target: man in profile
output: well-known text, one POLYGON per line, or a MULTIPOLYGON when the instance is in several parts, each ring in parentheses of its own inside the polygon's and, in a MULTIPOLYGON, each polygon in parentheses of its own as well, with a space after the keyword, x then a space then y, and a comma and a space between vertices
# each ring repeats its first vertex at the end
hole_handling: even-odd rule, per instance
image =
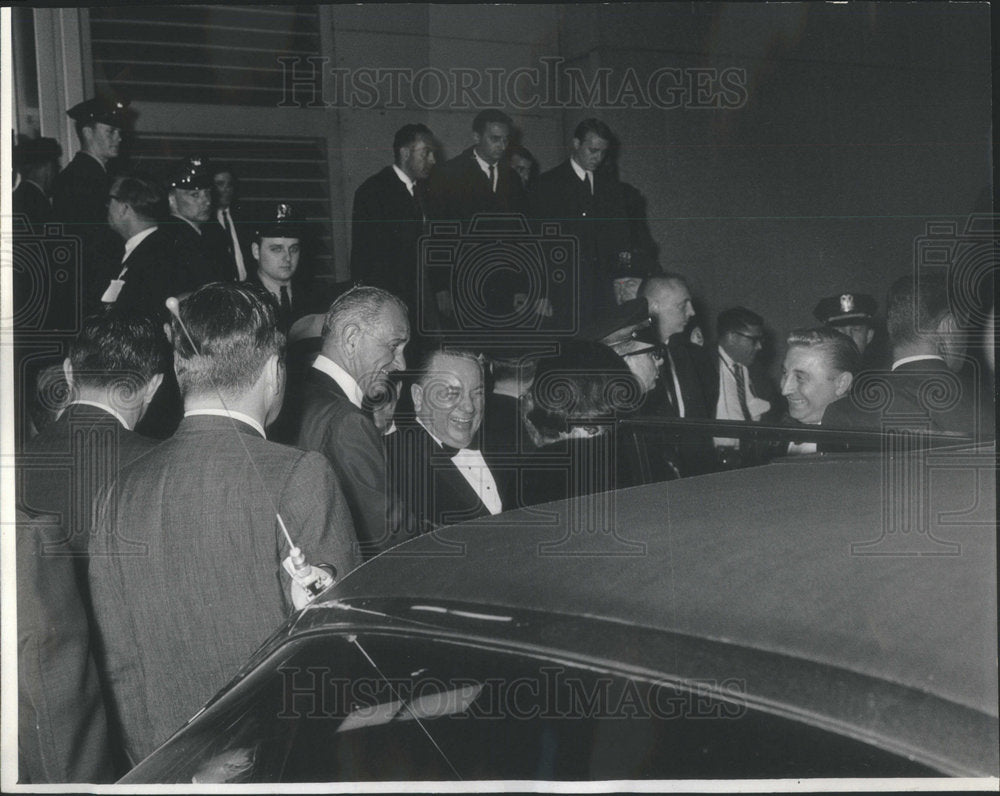
POLYGON ((122 733, 126 755, 134 763, 147 756, 235 674, 248 657, 291 614, 296 586, 281 564, 294 544, 312 566, 328 565, 342 577, 358 563, 352 521, 337 478, 322 456, 266 441, 263 426, 280 408, 284 391, 283 336, 277 328, 274 309, 255 287, 239 284, 205 285, 183 301, 171 327, 176 371, 184 401, 184 418, 174 436, 124 469, 98 506, 91 546, 90 582, 100 641, 98 660, 110 688, 114 720, 122 733))
POLYGON ((503 510, 499 479, 492 471, 478 445, 478 434, 484 413, 484 384, 482 359, 469 351, 439 350, 428 354, 418 370, 417 381, 410 387, 415 416, 412 423, 399 423, 399 430, 389 437, 389 491, 400 504, 398 514, 413 518, 417 530, 424 531, 497 513, 503 510))
POLYGON ((961 321, 950 303, 946 274, 923 271, 902 277, 892 284, 887 295, 887 323, 893 359, 890 371, 867 371, 856 378, 849 394, 827 406, 822 425, 835 427, 881 429, 901 428, 977 435, 976 400, 979 393, 972 381, 961 371, 966 361, 961 321))
POLYGON ((343 485, 363 556, 371 556, 390 545, 398 522, 387 514, 386 465, 380 430, 376 428, 370 407, 387 399, 389 374, 405 368, 404 350, 409 340, 410 330, 406 305, 396 296, 378 288, 363 286, 352 289, 335 300, 326 315, 323 326, 322 347, 306 377, 303 389, 302 412, 297 441, 298 447, 324 453, 343 485))

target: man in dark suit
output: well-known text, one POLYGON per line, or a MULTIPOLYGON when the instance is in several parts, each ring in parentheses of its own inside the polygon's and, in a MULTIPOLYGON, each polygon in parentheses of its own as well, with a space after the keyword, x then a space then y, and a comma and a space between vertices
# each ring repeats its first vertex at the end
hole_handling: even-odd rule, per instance
MULTIPOLYGON (((428 189, 432 218, 436 220, 460 222, 462 231, 468 231, 470 220, 479 213, 523 213, 526 209, 524 188, 519 176, 502 159, 508 145, 513 124, 509 116, 495 108, 481 111, 475 118, 472 127, 473 145, 435 169, 431 175, 428 189)), ((509 314, 512 310, 514 286, 492 279, 486 302, 490 314, 509 314)), ((432 285, 439 311, 446 317, 454 317, 452 302, 467 300, 460 296, 452 296, 448 285, 439 282, 432 285)))
POLYGON ((225 234, 217 224, 210 223, 213 179, 211 170, 203 158, 190 158, 175 165, 165 184, 171 216, 163 226, 168 235, 168 250, 182 283, 190 290, 211 282, 236 280, 235 266, 229 256, 225 234))
POLYGON ((352 219, 351 276, 355 283, 378 287, 397 294, 409 306, 411 331, 436 328, 436 309, 427 281, 418 261, 418 240, 424 232, 426 219, 426 181, 435 163, 435 143, 432 132, 423 124, 406 124, 396 132, 393 143, 394 163, 366 180, 355 192, 352 219))
POLYGON ((56 517, 26 513, 18 507, 16 515, 16 543, 18 686, 18 783, 35 785, 57 783, 104 783, 116 780, 111 760, 105 709, 93 656, 88 619, 75 581, 72 560, 45 553, 47 547, 57 546, 65 534, 56 517))
POLYGON ((387 513, 386 466, 381 434, 377 429, 368 406, 370 401, 385 397, 388 374, 405 368, 404 350, 409 340, 409 325, 406 305, 394 295, 378 288, 362 286, 351 289, 333 302, 324 320, 322 348, 307 376, 303 391, 303 409, 297 440, 298 447, 322 452, 334 468, 343 486, 363 555, 371 556, 393 543, 398 520, 387 513))
POLYGON ((109 281, 101 297, 102 303, 136 310, 162 322, 168 318, 164 302, 168 297, 191 291, 197 286, 184 281, 186 275, 179 271, 170 256, 168 234, 158 225, 165 205, 163 192, 155 182, 136 176, 123 176, 116 179, 111 188, 108 207, 108 224, 126 242, 119 271, 109 281))
MULTIPOLYGON (((718 399, 719 384, 717 366, 708 352, 701 346, 691 343, 684 334, 687 323, 695 314, 686 280, 679 274, 667 273, 644 280, 639 294, 647 299, 650 313, 656 328, 658 340, 665 345, 665 355, 657 388, 660 412, 673 417, 703 419, 714 418, 718 399)), ((688 475, 714 470, 715 453, 711 438, 693 434, 682 448, 683 474, 688 475)))
POLYGON ((398 422, 398 431, 388 436, 389 490, 399 507, 399 514, 414 519, 412 529, 421 532, 503 511, 499 479, 492 471, 478 445, 473 445, 483 419, 484 407, 483 367, 480 358, 471 353, 453 350, 429 353, 419 369, 417 381, 410 387, 415 416, 411 422, 398 422))
POLYGON ((14 215, 23 215, 35 232, 40 233, 44 224, 52 219, 52 209, 49 197, 62 153, 61 148, 56 140, 51 138, 31 138, 20 135, 14 153, 14 161, 20 176, 20 181, 12 194, 12 207, 14 215))
POLYGON ((113 721, 120 727, 129 759, 136 763, 148 754, 230 679, 252 653, 300 605, 301 590, 282 565, 297 546, 306 559, 308 572, 327 564, 343 577, 358 563, 352 520, 335 474, 322 456, 266 441, 263 426, 281 405, 284 377, 281 358, 284 341, 271 306, 251 285, 207 284, 183 301, 172 324, 175 364, 184 399, 185 416, 175 436, 124 469, 97 508, 91 547, 90 581, 100 641, 98 660, 111 688, 113 721))
POLYGON ((250 246, 252 241, 252 231, 240 218, 236 202, 237 192, 237 179, 232 167, 227 164, 216 163, 212 165, 215 206, 214 217, 224 234, 228 254, 231 261, 231 267, 236 276, 236 281, 243 281, 247 279, 252 269, 250 246))
POLYGON ((600 168, 613 141, 613 134, 606 124, 597 119, 586 119, 578 124, 572 137, 570 158, 538 177, 529 197, 529 213, 536 222, 558 223, 562 234, 575 237, 578 247, 577 272, 560 287, 555 287, 552 299, 553 311, 560 320, 557 329, 569 324, 576 329, 581 319, 604 311, 614 304, 612 276, 619 263, 628 259, 631 248, 625 193, 611 170, 600 168))
POLYGON ((855 379, 849 394, 829 405, 822 417, 822 425, 845 428, 896 429, 901 428, 945 432, 950 431, 979 436, 977 403, 981 393, 968 373, 960 372, 966 360, 960 320, 949 300, 947 277, 939 272, 922 271, 917 274, 900 277, 890 288, 887 299, 887 322, 894 363, 889 371, 864 371, 855 379))
POLYGON ((154 448, 156 443, 131 431, 160 383, 165 362, 162 331, 158 322, 117 309, 86 318, 63 366, 70 393, 69 403, 57 419, 26 444, 17 461, 19 506, 50 516, 52 521, 18 528, 18 632, 21 652, 19 678, 25 691, 20 702, 21 720, 33 715, 27 768, 32 782, 101 782, 113 780, 104 710, 90 653, 90 603, 87 573, 92 506, 100 490, 116 478, 123 467, 154 448))
POLYGON ((53 219, 65 224, 65 233, 80 237, 82 252, 82 275, 86 314, 99 308, 98 298, 105 285, 108 271, 120 260, 121 242, 106 226, 106 205, 111 179, 108 166, 119 154, 122 132, 128 121, 128 102, 99 96, 80 103, 67 111, 67 115, 73 120, 81 149, 55 179, 52 199, 53 219))

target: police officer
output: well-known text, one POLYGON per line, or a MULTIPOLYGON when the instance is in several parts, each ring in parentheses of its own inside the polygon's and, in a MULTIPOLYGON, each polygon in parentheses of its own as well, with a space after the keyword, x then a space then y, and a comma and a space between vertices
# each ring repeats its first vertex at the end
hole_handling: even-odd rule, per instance
POLYGON ((278 203, 270 219, 257 226, 251 246, 252 257, 256 264, 256 270, 252 280, 258 282, 274 300, 278 310, 278 326, 286 335, 292 323, 304 314, 319 311, 319 307, 310 309, 314 304, 310 297, 310 291, 296 277, 299 266, 303 233, 301 219, 296 217, 291 206, 286 203, 278 203))
POLYGON ((862 356, 864 366, 872 366, 878 358, 883 358, 882 352, 872 351, 866 352, 875 335, 875 322, 874 317, 878 307, 876 299, 869 295, 860 293, 844 293, 838 295, 826 297, 820 300, 814 310, 814 316, 823 324, 837 329, 853 340, 862 356))
POLYGON ((163 227, 168 231, 169 245, 182 292, 189 292, 207 283, 218 281, 234 281, 236 277, 235 268, 229 255, 224 231, 216 224, 210 223, 212 201, 213 173, 205 158, 192 157, 175 164, 164 184, 171 216, 163 227))
POLYGON ((74 158, 56 177, 52 194, 53 220, 65 223, 65 233, 80 237, 85 310, 99 310, 99 296, 107 282, 108 271, 121 260, 123 241, 105 224, 110 183, 109 162, 118 157, 123 130, 128 120, 128 101, 99 96, 80 103, 69 109, 66 114, 74 120, 80 148, 74 158))

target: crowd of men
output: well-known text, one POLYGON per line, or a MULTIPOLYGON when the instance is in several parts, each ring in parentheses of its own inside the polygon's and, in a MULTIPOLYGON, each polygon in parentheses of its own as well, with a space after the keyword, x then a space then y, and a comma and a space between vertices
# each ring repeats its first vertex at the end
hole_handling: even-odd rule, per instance
POLYGON ((779 427, 900 428, 954 433, 959 440, 989 437, 992 412, 973 383, 948 285, 940 274, 908 274, 893 281, 887 297, 888 359, 872 355, 878 302, 850 291, 817 301, 815 327, 789 331, 780 384, 772 382, 759 356, 767 341, 765 318, 745 307, 729 307, 718 315, 713 346, 683 275, 660 270, 637 212, 636 190, 619 181, 605 160, 615 138, 604 122, 587 118, 576 127, 565 162, 543 173, 525 147, 512 143, 513 122, 499 110, 476 116, 469 149, 438 165, 439 142, 424 124, 407 124, 395 133, 392 162, 358 187, 354 197, 350 286, 334 295, 298 278, 307 221, 282 202, 265 218, 239 220, 233 168, 192 157, 159 180, 138 173, 107 174, 126 122, 126 104, 94 98, 71 109, 82 149, 57 176, 58 145, 45 139, 22 142, 15 206, 34 228, 56 220, 81 241, 85 319, 60 366, 64 398, 25 432, 19 468, 19 644, 26 653, 20 667, 21 771, 25 782, 107 782, 147 755, 231 677, 256 647, 302 602, 301 584, 285 561, 332 578, 416 535, 512 509, 649 481, 689 476, 817 450, 816 441, 763 443, 738 431, 767 421, 779 427), (623 418, 669 419, 673 436, 620 432, 623 418), (677 431, 686 421, 729 421, 725 433, 677 431), (452 258, 427 256, 431 243, 452 258))

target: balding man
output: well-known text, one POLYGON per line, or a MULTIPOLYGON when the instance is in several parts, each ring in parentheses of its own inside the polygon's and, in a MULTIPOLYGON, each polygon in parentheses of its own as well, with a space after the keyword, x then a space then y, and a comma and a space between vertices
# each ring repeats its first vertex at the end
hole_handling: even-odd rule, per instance
POLYGON ((397 297, 379 288, 363 286, 352 289, 334 301, 325 317, 321 350, 307 376, 303 391, 303 408, 297 443, 301 447, 322 452, 330 462, 343 485, 363 555, 372 556, 392 544, 396 523, 387 517, 386 466, 381 436, 367 407, 385 397, 389 373, 405 368, 404 350, 409 340, 410 330, 406 305, 397 297))

